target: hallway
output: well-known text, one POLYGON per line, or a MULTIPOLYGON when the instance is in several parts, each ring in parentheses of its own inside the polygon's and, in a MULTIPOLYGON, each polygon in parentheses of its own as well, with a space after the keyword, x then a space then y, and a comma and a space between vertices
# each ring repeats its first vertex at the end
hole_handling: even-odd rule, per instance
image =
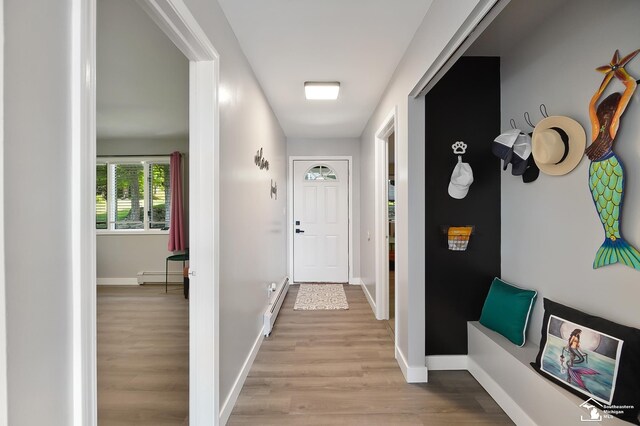
POLYGON ((242 390, 228 423, 232 425, 392 425, 512 424, 510 420, 467 371, 430 371, 428 384, 407 384, 394 358, 394 346, 385 321, 376 321, 360 286, 346 286, 345 289, 350 309, 343 311, 293 311, 298 286, 291 286, 271 336, 264 341, 242 390))

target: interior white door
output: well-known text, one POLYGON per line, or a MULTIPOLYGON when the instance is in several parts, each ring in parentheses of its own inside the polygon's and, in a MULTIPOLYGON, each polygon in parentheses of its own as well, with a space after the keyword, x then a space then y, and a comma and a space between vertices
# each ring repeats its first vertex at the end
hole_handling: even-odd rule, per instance
POLYGON ((294 160, 293 227, 294 233, 293 244, 294 282, 320 282, 347 283, 349 271, 349 240, 348 236, 349 218, 348 198, 349 194, 349 167, 348 160, 320 161, 294 160))

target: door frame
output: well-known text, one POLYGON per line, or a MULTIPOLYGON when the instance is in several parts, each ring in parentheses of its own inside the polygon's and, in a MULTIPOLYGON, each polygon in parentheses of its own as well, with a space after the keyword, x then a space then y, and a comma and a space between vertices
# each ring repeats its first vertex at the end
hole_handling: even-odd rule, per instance
MULTIPOLYGON (((219 111, 218 107, 219 55, 198 23, 182 0, 136 0, 139 4, 190 61, 189 70, 189 117, 190 212, 191 280, 208 285, 193 285, 189 305, 190 339, 189 416, 191 424, 219 424, 219 356, 218 352, 219 332, 219 231, 219 111)), ((71 196, 72 295, 73 363, 73 426, 97 426, 96 287, 95 180, 96 166, 96 0, 72 0, 71 37, 71 53, 72 165, 69 189, 71 196)))
MULTIPOLYGON (((0 426, 8 426, 8 420, 7 362, 6 325, 5 273, 4 227, 4 184, 0 184, 0 426)), ((0 176, 4 176, 4 0, 0 0, 0 176)))
MULTIPOLYGON (((397 105, 387 116, 375 134, 375 210, 374 214, 375 224, 375 267, 376 289, 376 318, 380 320, 389 319, 389 265, 388 252, 389 248, 388 233, 388 190, 387 186, 388 176, 388 150, 387 145, 389 136, 394 133, 394 152, 397 158, 398 145, 397 105)), ((398 268, 395 267, 395 282, 398 282, 398 268)), ((396 239, 395 244, 398 248, 399 243, 396 239)), ((397 285, 395 300, 397 304, 397 285)), ((396 197, 396 213, 397 211, 397 195, 396 197)), ((398 227, 396 218, 396 228, 398 227)))
POLYGON ((289 277, 291 277, 292 283, 295 284, 293 272, 294 268, 293 231, 294 227, 293 222, 293 195, 294 173, 293 167, 294 161, 318 161, 316 162, 343 160, 348 162, 349 175, 348 184, 348 284, 360 284, 354 277, 353 264, 353 188, 352 182, 353 178, 352 156, 288 156, 288 163, 287 203, 287 223, 289 223, 287 228, 288 244, 288 263, 289 277))

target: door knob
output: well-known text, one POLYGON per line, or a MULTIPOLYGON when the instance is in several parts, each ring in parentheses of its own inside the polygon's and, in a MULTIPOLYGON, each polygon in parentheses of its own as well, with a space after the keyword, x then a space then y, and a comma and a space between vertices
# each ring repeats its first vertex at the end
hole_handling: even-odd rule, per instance
POLYGON ((298 233, 302 233, 306 232, 304 230, 296 229, 295 232, 298 233))

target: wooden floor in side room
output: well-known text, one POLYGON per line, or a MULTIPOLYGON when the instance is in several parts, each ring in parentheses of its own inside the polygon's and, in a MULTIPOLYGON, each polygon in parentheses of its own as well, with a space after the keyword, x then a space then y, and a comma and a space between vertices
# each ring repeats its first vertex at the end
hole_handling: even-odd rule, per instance
POLYGON ((394 345, 386 321, 377 321, 360 287, 346 285, 345 289, 350 309, 343 311, 293 311, 298 286, 292 286, 284 302, 273 332, 263 343, 229 420, 228 425, 431 425, 474 424, 499 425, 513 424, 501 409, 467 371, 430 371, 428 384, 407 384, 394 358, 394 345))
POLYGON ((164 285, 147 285, 143 286, 99 286, 97 291, 98 381, 98 425, 103 426, 135 426, 188 425, 189 371, 188 367, 189 351, 188 302, 184 299, 182 285, 171 285, 166 295, 164 285))

